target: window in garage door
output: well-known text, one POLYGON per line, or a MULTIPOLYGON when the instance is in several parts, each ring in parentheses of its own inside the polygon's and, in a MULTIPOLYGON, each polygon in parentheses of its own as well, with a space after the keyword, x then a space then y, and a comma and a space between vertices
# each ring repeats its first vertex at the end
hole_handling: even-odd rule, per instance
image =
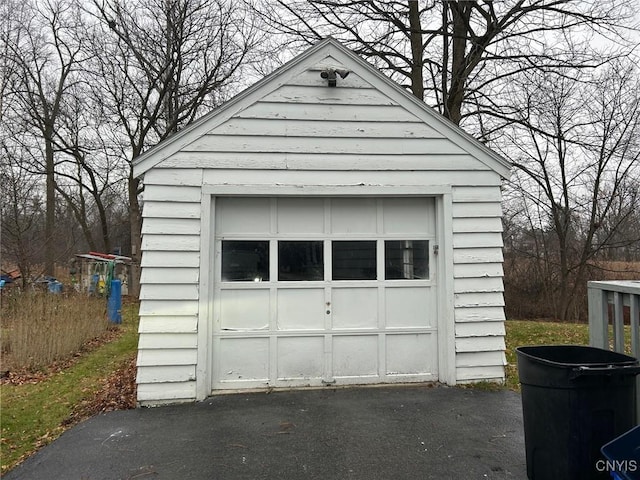
POLYGON ((218 198, 216 202, 215 244, 217 265, 214 292, 213 389, 316 385, 331 383, 362 383, 433 380, 437 378, 437 346, 435 286, 430 247, 435 239, 435 202, 433 198, 387 199, 357 198, 272 198, 218 198))
MULTIPOLYGON (((269 241, 246 241, 222 240, 222 281, 269 281, 269 241)), ((290 241, 276 240, 278 253, 277 257, 278 281, 324 281, 323 241, 290 241)), ((374 280, 378 278, 376 257, 377 241, 330 241, 332 252, 331 280, 374 280)), ((428 240, 384 240, 384 250, 385 280, 408 279, 429 279, 428 240)))

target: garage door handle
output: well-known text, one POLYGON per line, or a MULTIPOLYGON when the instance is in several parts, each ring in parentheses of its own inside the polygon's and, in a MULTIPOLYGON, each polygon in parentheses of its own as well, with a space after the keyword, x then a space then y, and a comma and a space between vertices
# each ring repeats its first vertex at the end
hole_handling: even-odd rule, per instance
POLYGON ((335 379, 330 381, 324 380, 322 380, 322 384, 327 386, 336 384, 336 380, 335 379))

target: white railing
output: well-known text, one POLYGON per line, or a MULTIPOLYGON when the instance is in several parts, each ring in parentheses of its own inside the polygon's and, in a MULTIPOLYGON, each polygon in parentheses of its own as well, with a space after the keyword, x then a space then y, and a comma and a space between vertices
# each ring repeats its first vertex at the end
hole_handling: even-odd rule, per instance
MULTIPOLYGON (((588 281, 588 299, 589 321, 590 345, 608 350, 612 349, 617 352, 630 354, 636 358, 640 359, 640 280, 635 281, 588 281), (625 350, 624 307, 629 307, 630 317, 630 352, 625 350), (611 338, 609 332, 609 307, 611 303, 613 307, 611 338)), ((636 379, 637 422, 640 422, 640 374, 636 379)))
POLYGON ((630 315, 630 329, 631 333, 630 348, 626 353, 640 359, 640 280, 635 281, 594 281, 588 282, 588 299, 590 346, 613 350, 625 354, 624 313, 624 307, 629 307, 630 315), (612 339, 609 333, 609 304, 613 305, 612 326, 612 339))

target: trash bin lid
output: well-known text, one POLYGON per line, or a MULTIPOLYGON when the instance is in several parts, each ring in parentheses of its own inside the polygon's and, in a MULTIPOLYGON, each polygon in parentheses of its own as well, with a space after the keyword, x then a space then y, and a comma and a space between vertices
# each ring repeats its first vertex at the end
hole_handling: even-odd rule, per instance
POLYGON ((595 347, 576 345, 546 345, 544 346, 526 346, 518 347, 517 350, 520 354, 527 356, 531 360, 551 365, 571 367, 580 366, 600 367, 611 366, 615 366, 634 365, 638 363, 637 359, 628 355, 595 347))
POLYGON ((634 376, 640 373, 640 365, 636 358, 620 353, 594 347, 575 345, 546 345, 542 346, 523 346, 516 349, 520 379, 521 384, 560 387, 558 386, 572 387, 575 379, 591 377, 595 385, 600 385, 598 377, 623 377, 632 381, 634 376))

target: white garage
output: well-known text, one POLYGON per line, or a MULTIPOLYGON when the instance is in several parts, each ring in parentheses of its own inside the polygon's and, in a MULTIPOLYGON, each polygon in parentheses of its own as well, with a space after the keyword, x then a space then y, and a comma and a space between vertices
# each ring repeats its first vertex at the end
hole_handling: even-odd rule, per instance
POLYGON ((245 92, 139 158, 133 171, 144 179, 143 238, 138 375, 138 401, 144 405, 200 400, 213 393, 266 388, 437 381, 448 383, 504 379, 504 315, 502 290, 501 181, 510 172, 507 162, 459 130, 331 38, 321 42, 245 92))

